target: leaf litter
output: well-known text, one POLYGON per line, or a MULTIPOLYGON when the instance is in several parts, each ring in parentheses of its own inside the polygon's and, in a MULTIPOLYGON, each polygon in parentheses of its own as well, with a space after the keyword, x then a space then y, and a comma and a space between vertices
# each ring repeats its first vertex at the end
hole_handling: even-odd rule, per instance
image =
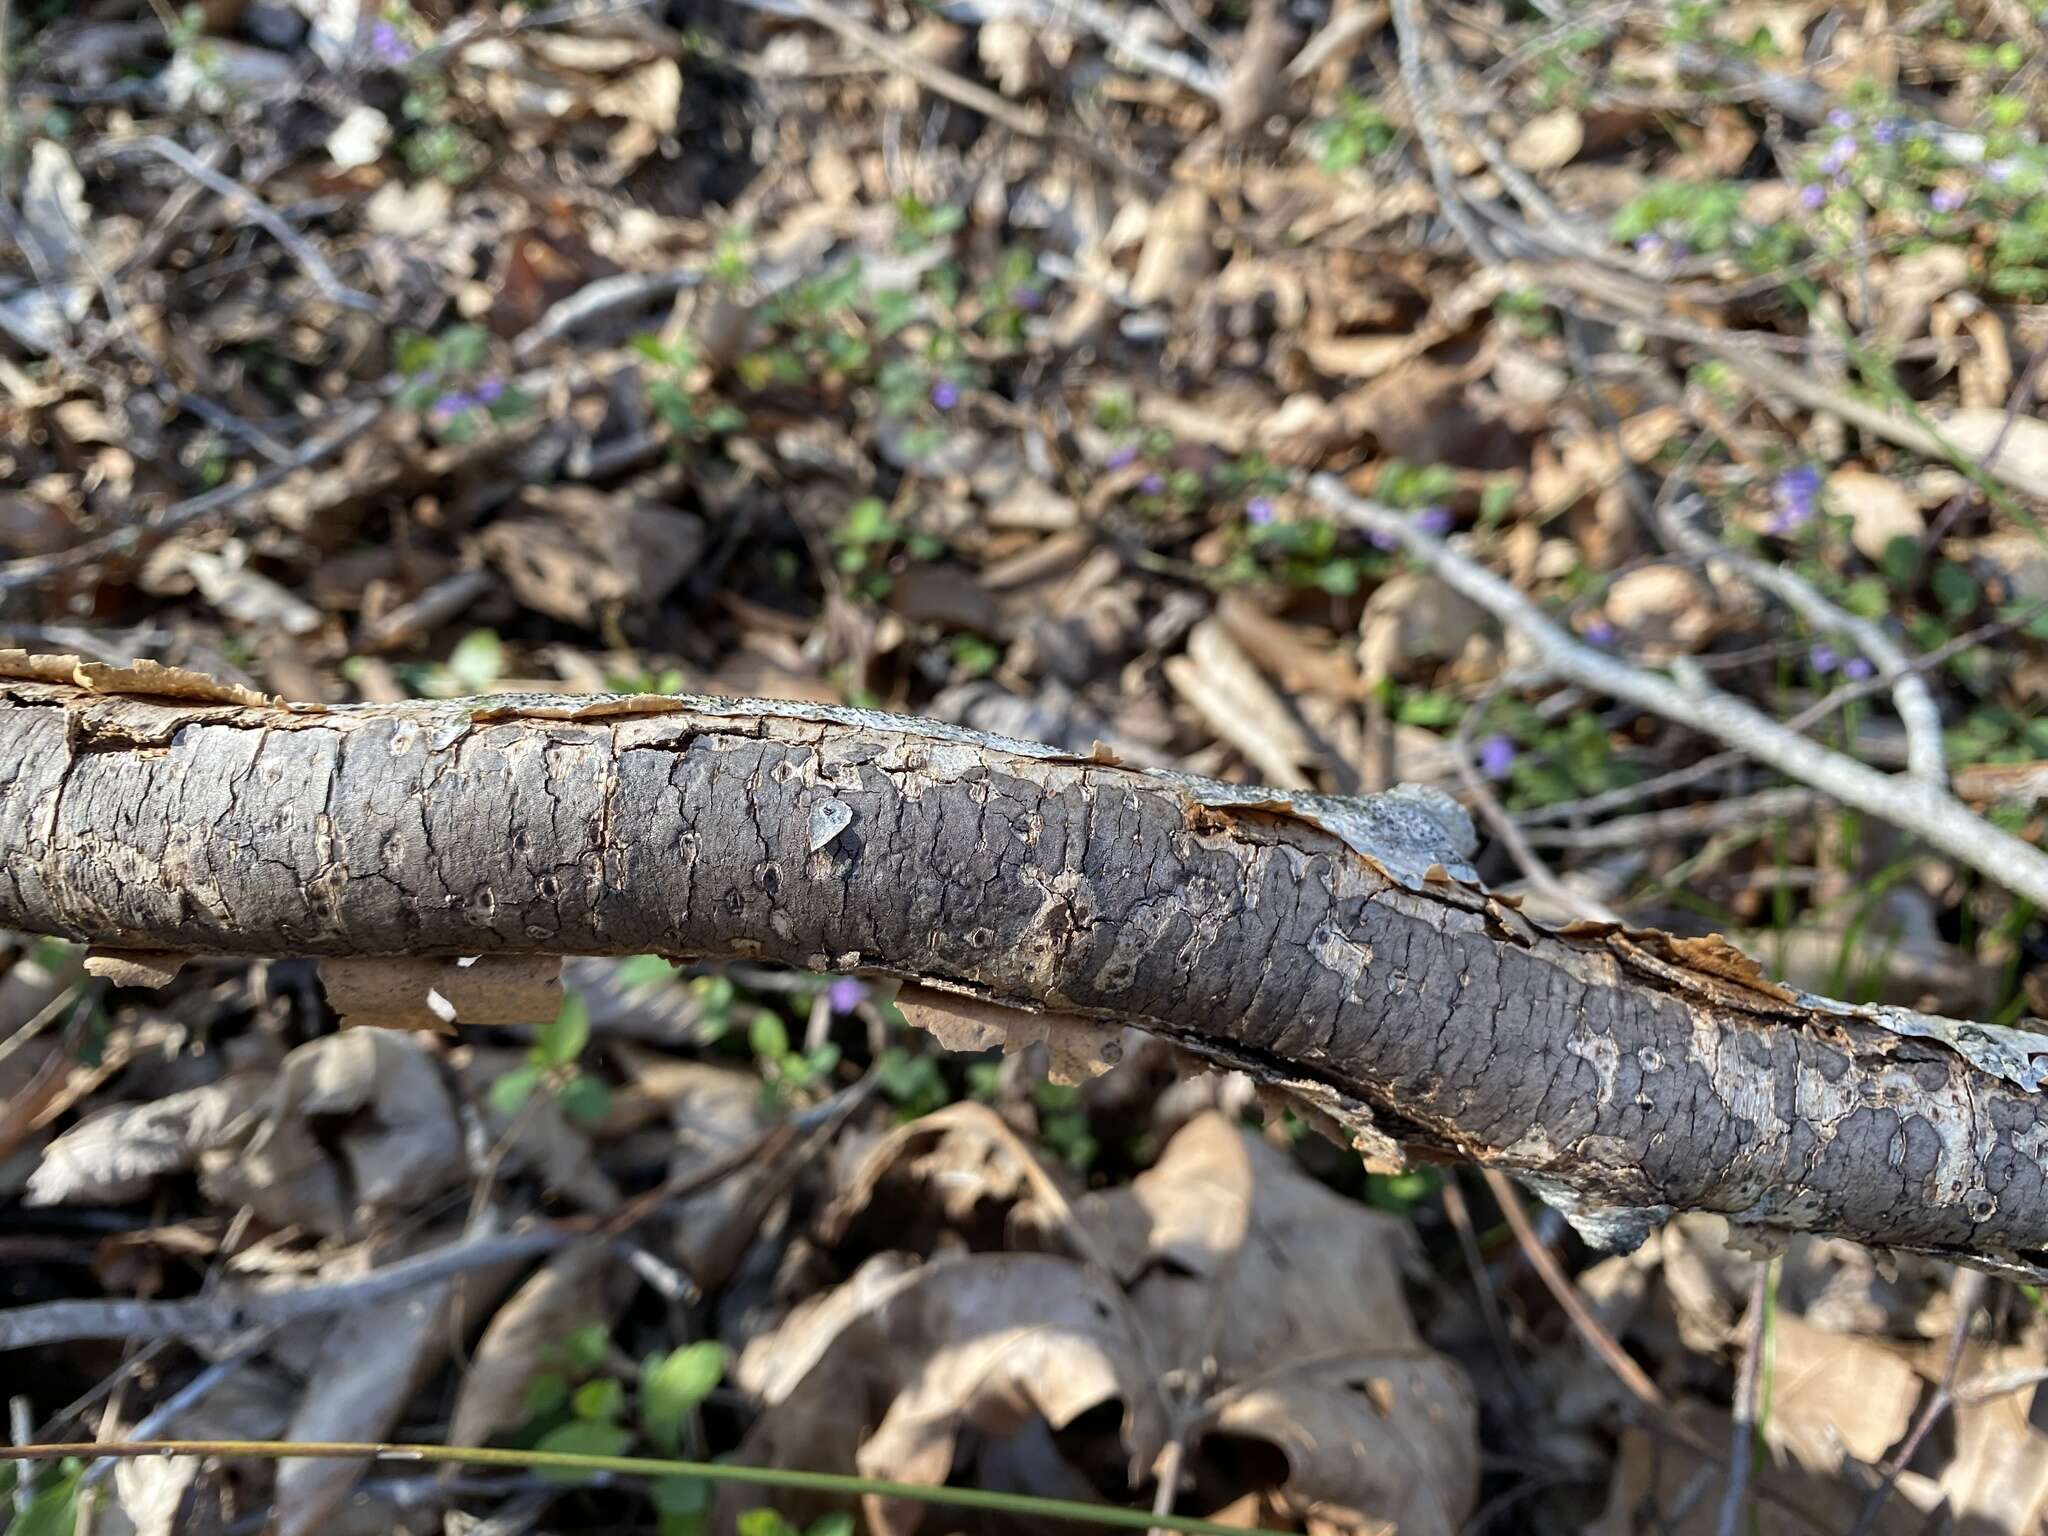
MULTIPOLYGON (((1418 886, 1436 871, 1514 891, 1517 867, 1434 799, 1366 825, 1343 796, 1413 781, 1475 803, 1465 762, 1579 889, 1688 941, 1725 931, 1785 986, 1991 1025, 1958 1045, 2031 1082, 2048 962, 2035 916, 1867 822, 1769 811, 1781 784, 1670 725, 1529 680, 1514 641, 1434 579, 1318 513, 1290 476, 1323 468, 1441 530, 1603 649, 1702 669, 1783 714, 1870 680, 1848 630, 1763 603, 1724 563, 1661 539, 1657 495, 1697 492, 1731 551, 1778 563, 1927 656, 1957 789, 2039 838, 2043 447, 2042 89, 2027 6, 1584 8, 1222 5, 848 8, 892 53, 807 6, 507 8, 313 1, 151 8, 117 3, 8 12, 0 135, 0 635, 88 685, 225 701, 724 693, 903 711, 1237 786, 1213 810, 1307 817, 1418 886), (1736 814, 1603 843, 1603 817, 1694 808, 1700 784, 1736 814)), ((1632 1401, 1446 1169, 1363 1169, 1231 1073, 1202 1078, 1161 1042, 938 991, 656 960, 569 962, 587 1033, 566 1029, 554 978, 462 964, 83 956, 21 937, 0 972, 0 1238, 9 1304, 323 1284, 469 1233, 579 1221, 580 1246, 251 1341, 199 1338, 29 1351, 6 1375, 50 1434, 115 1436, 236 1359, 166 1430, 631 1448, 1109 1500, 1313 1532, 1720 1528, 1731 1391, 1758 1259, 1722 1223, 1681 1219, 1632 1256, 1600 1258, 1544 1226, 1588 1302, 1674 1406, 1632 1401)), ((1776 1261, 1769 1412, 1755 1427, 1757 1528, 1844 1529, 1891 1471, 1877 1531, 1944 1517, 2017 1536, 2043 1517, 2032 1385, 1973 1401, 1967 1385, 2040 1367, 2039 1298, 2002 1283, 1960 1316, 1941 1266, 1796 1237, 1776 1261), (1955 1405, 1895 1468, 1959 1338, 1955 1405)), ((124 1461, 85 1518, 91 1529, 458 1529, 478 1520, 778 1535, 837 1506, 686 1484, 545 1486, 328 1462, 124 1461)), ((1871 687, 1838 715, 1829 743, 1885 767, 1905 761, 1907 733, 1871 687)), ((879 1498, 853 1512, 876 1531, 975 1521, 879 1498)), ((25 1528, 73 1529, 75 1485, 49 1476, 25 1528)), ((826 798, 808 828, 818 850, 848 830, 826 798)))

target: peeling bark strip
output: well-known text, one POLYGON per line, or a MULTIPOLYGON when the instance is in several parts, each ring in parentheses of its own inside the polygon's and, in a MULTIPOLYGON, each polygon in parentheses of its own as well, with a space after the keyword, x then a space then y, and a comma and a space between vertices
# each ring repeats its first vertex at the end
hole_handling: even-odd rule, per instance
POLYGON ((1449 817, 1418 796, 1340 802, 1147 773, 925 722, 803 705, 703 699, 522 697, 383 707, 276 706, 193 675, 0 654, 0 925, 130 950, 231 954, 644 954, 758 959, 901 976, 1006 1004, 1132 1023, 1297 1091, 1361 1132, 1370 1125, 1406 1147, 1516 1170, 1600 1239, 1625 1242, 1674 1209, 1714 1209, 1746 1223, 1823 1231, 2035 1273, 2048 1269, 2048 1125, 2040 1110, 2041 1037, 1830 1003, 1779 988, 1725 944, 1585 926, 1546 933, 1476 885, 1449 817))

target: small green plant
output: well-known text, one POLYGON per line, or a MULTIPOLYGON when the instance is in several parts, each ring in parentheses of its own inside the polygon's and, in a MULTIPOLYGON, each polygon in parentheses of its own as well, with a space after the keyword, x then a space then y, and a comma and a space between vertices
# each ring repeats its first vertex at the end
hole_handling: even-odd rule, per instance
MULTIPOLYGON (((41 1478, 27 1509, 17 1518, 0 1528, 9 1536, 71 1536, 77 1524, 79 1501, 86 1464, 75 1458, 64 1458, 54 1470, 54 1474, 41 1478)), ((29 1463, 0 1464, 0 1497, 11 1498, 17 1482, 33 1464, 29 1463)))
POLYGON ((747 423, 744 413, 728 403, 706 400, 692 384, 699 362, 696 350, 687 339, 670 342, 648 333, 633 338, 632 347, 653 366, 654 373, 646 382, 647 400, 681 451, 739 431, 747 423))
POLYGON ((897 200, 897 243, 900 249, 907 251, 917 250, 959 230, 965 223, 965 209, 954 205, 928 206, 914 195, 906 193, 897 200))
POLYGON ((1080 1100, 1079 1087, 1047 1081, 1038 1082, 1033 1088, 1033 1101, 1039 1113, 1039 1138, 1046 1146, 1077 1172, 1085 1172, 1093 1165, 1100 1149, 1080 1100))
POLYGON ((589 1011, 580 996, 566 992, 556 1018, 541 1028, 527 1054, 526 1063, 494 1081, 489 1096, 491 1107, 502 1116, 516 1116, 537 1090, 552 1093, 568 1116, 588 1124, 602 1119, 609 1107, 609 1092, 601 1081, 583 1072, 578 1064, 589 1037, 589 1011))
POLYGON ((748 1042, 770 1094, 777 1099, 791 1099, 826 1080, 841 1059, 840 1047, 828 1040, 805 1052, 794 1048, 782 1017, 765 1007, 756 1012, 749 1027, 748 1042))
POLYGON ((876 1081, 881 1092, 897 1106, 899 1121, 909 1122, 933 1112, 952 1101, 938 1062, 928 1054, 911 1052, 900 1046, 889 1046, 876 1063, 876 1081))
POLYGON ((1337 114, 1316 124, 1313 136, 1319 166, 1328 173, 1340 174, 1388 152, 1398 141, 1398 135, 1391 122, 1373 101, 1347 89, 1340 98, 1337 114))
POLYGON ((443 442, 463 442, 475 436, 488 423, 515 420, 532 409, 532 400, 489 369, 489 335, 478 325, 458 324, 433 337, 413 332, 400 332, 396 353, 397 367, 407 380, 395 397, 400 407, 424 412, 429 429, 443 442))
POLYGON ((796 1526, 777 1511, 765 1507, 747 1511, 739 1516, 736 1523, 739 1536, 854 1536, 854 1523, 851 1514, 836 1512, 821 1516, 806 1529, 796 1526))
POLYGON ((479 629, 468 633, 453 647, 446 662, 420 670, 414 678, 418 691, 430 697, 469 697, 491 693, 505 672, 504 644, 493 630, 479 629))
POLYGON ((888 568, 899 557, 921 562, 937 559, 944 551, 944 544, 933 536, 907 528, 878 498, 866 497, 852 503, 840 525, 830 534, 837 565, 863 595, 879 600, 886 597, 894 584, 888 568))

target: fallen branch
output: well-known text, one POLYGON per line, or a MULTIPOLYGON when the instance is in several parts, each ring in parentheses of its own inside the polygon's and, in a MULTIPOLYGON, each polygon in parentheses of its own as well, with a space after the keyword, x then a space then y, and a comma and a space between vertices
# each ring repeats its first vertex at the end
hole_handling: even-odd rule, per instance
MULTIPOLYGON (((2048 1138, 2040 1126, 2043 1037, 1818 998, 1776 985, 1728 945, 1584 924, 1547 933, 1483 889, 1465 857, 1469 828, 1448 800, 1416 790, 1359 800, 1223 785, 915 720, 799 703, 649 696, 526 696, 385 706, 284 706, 173 668, 114 668, 14 653, 0 653, 0 925, 118 948, 224 954, 668 954, 897 976, 997 1004, 1138 1026, 1305 1099, 1375 1154, 1463 1158, 1519 1173, 1598 1241, 1630 1242, 1676 1208, 1721 1211, 1740 1222, 1834 1233, 2029 1274, 2048 1273, 2048 1138)), ((1599 672, 1585 682, 1624 697, 1650 687, 1599 672)))
POLYGON ((1331 475, 1316 475, 1308 483, 1313 498, 1352 526, 1395 539, 1451 588, 1489 612, 1529 643, 1541 664, 1554 675, 1611 696, 1715 738, 1834 799, 1917 836, 1993 881, 2048 911, 2048 855, 1979 817, 1938 783, 1908 775, 1888 775, 1812 741, 1745 702, 1678 668, 1671 676, 1639 667, 1577 641, 1506 581, 1417 527, 1407 516, 1354 495, 1331 475))

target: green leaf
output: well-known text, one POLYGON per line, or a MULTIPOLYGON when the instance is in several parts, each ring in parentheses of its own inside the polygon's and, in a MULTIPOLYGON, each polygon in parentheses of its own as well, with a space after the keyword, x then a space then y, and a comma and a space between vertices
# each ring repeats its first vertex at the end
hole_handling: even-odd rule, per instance
POLYGON ((669 1521, 699 1520, 710 1509, 711 1485, 702 1478, 679 1475, 656 1478, 648 1486, 649 1495, 662 1519, 664 1536, 672 1530, 669 1521))
POLYGON ((1964 567, 1950 562, 1943 562, 1934 568, 1929 579, 1935 598, 1952 619, 1970 613, 1977 607, 1981 599, 1981 591, 1977 582, 1964 567))
POLYGON ((433 368, 438 361, 439 349, 432 338, 415 332, 401 332, 396 347, 396 363, 399 372, 408 376, 420 375, 433 368))
POLYGON ((17 1521, 6 1528, 10 1536, 72 1536, 76 1521, 78 1496, 84 1469, 82 1462, 66 1459, 56 1477, 47 1481, 37 1492, 27 1510, 17 1521))
POLYGON ((502 642, 494 632, 487 629, 478 629, 464 636, 453 649, 445 666, 447 675, 468 694, 488 693, 503 673, 504 659, 502 642))
POLYGON ((854 1524, 852 1515, 840 1510, 819 1517, 809 1528, 806 1536, 853 1536, 854 1524))
POLYGON ((678 971, 676 966, 661 956, 649 954, 631 957, 620 964, 615 974, 616 983, 624 990, 645 990, 668 985, 676 979, 678 971))
POLYGON ((640 1416, 643 1429, 667 1454, 676 1454, 681 1442, 681 1428, 686 1419, 722 1380, 730 1357, 724 1344, 706 1339, 664 1354, 651 1355, 644 1366, 640 1388, 640 1416))
POLYGON ((624 1386, 616 1379, 605 1377, 585 1383, 576 1389, 571 1399, 572 1411, 578 1419, 590 1422, 613 1422, 619 1419, 623 1411, 625 1400, 624 1386))
POLYGON ((481 367, 488 357, 489 335, 480 327, 472 325, 459 325, 450 328, 441 336, 440 353, 443 366, 451 372, 468 372, 481 367))
POLYGON ((778 1060, 789 1053, 789 1041, 786 1027, 780 1016, 764 1009, 756 1013, 749 1027, 749 1046, 756 1057, 778 1060))
POLYGON ((563 1112, 571 1119, 581 1124, 592 1125, 603 1120, 609 1111, 611 1103, 610 1091, 603 1082, 585 1073, 579 1073, 561 1088, 558 1098, 563 1112))
POLYGON ((569 1397, 569 1384, 566 1377, 557 1372, 547 1371, 535 1375, 529 1383, 525 1399, 526 1415, 529 1421, 553 1415, 567 1404, 569 1397))
POLYGON ((541 1069, 533 1065, 527 1065, 506 1073, 495 1080, 489 1089, 489 1103, 492 1110, 501 1117, 509 1118, 517 1114, 529 1099, 540 1081, 541 1069))
MULTIPOLYGON (((541 1438, 535 1449, 542 1452, 606 1456, 622 1455, 633 1441, 631 1432, 619 1424, 578 1419, 560 1426, 541 1438)), ((542 1467, 537 1469, 541 1477, 555 1483, 573 1485, 588 1481, 593 1474, 578 1470, 542 1467)))
POLYGON ((565 992, 556 1019, 542 1027, 536 1038, 535 1051, 540 1062, 549 1066, 566 1066, 574 1063, 585 1048, 589 1035, 589 1018, 587 1006, 578 993, 565 992))
POLYGON ((606 1359, 610 1342, 608 1330, 602 1324, 586 1324, 573 1329, 563 1339, 562 1348, 564 1359, 572 1368, 580 1372, 588 1372, 596 1369, 606 1359))
POLYGON ((747 1511, 739 1515, 736 1523, 739 1536, 801 1536, 796 1528, 776 1510, 764 1507, 747 1511))

